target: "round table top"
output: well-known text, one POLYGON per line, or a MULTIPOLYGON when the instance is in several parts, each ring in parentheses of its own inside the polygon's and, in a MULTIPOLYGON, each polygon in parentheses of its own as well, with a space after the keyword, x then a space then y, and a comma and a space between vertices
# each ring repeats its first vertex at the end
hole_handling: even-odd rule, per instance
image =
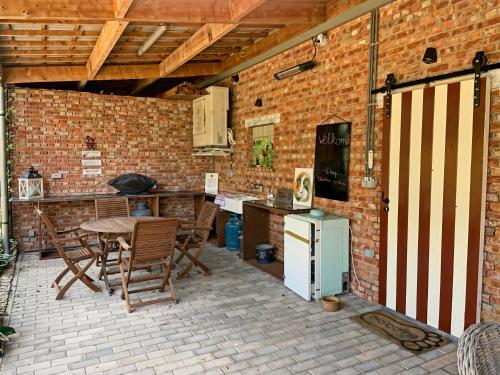
POLYGON ((87 222, 81 224, 80 227, 83 230, 94 232, 103 233, 133 233, 135 223, 141 221, 161 220, 165 218, 159 217, 114 217, 112 218, 100 219, 87 222))

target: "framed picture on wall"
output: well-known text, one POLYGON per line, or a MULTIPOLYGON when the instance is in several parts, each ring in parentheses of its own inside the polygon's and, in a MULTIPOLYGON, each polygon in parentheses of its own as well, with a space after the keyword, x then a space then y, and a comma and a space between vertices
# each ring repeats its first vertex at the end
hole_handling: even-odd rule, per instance
POLYGON ((293 205, 299 205, 308 207, 312 207, 313 183, 313 168, 296 168, 295 171, 294 183, 293 196, 293 205))
POLYGON ((320 125, 316 129, 315 161, 314 166, 314 176, 315 196, 318 197, 343 201, 348 201, 348 174, 350 154, 350 146, 351 124, 350 122, 320 125))

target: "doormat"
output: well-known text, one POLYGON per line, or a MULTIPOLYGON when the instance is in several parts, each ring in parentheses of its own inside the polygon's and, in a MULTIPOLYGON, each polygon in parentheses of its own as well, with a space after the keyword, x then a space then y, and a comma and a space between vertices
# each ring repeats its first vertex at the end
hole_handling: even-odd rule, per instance
POLYGON ((378 310, 365 313, 352 317, 351 319, 373 332, 386 338, 411 352, 420 354, 425 352, 447 344, 450 342, 447 338, 429 329, 425 329, 408 320, 407 320, 383 310, 378 310))

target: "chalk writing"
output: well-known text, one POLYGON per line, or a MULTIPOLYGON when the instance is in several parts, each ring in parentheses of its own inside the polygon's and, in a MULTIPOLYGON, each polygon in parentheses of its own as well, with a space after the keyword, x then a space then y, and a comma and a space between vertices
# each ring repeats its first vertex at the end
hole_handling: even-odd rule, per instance
POLYGON ((331 145, 344 146, 348 145, 348 141, 346 138, 340 137, 337 136, 334 131, 330 131, 332 132, 326 132, 318 137, 319 138, 318 140, 320 145, 331 145))

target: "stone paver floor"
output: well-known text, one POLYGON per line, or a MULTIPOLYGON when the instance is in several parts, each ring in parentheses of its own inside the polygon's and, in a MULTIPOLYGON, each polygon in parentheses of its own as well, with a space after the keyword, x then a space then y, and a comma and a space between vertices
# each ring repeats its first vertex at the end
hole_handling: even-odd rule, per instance
MULTIPOLYGON (((192 271, 189 278, 176 281, 179 305, 161 304, 138 308, 134 313, 128 314, 118 291, 109 297, 106 293, 95 293, 76 283, 61 301, 56 301, 54 291, 49 286, 62 267, 62 260, 38 260, 37 254, 24 254, 14 280, 12 309, 10 323, 19 333, 7 347, 0 371, 2 375, 21 374, 172 374, 176 375, 199 374, 380 374, 456 374, 456 345, 452 344, 417 356, 406 351, 352 322, 348 317, 377 307, 355 296, 343 296, 345 307, 337 313, 323 312, 318 303, 307 302, 285 288, 280 281, 243 262, 225 249, 209 247, 202 258, 214 273, 209 278, 192 271)), ((98 273, 94 267, 93 276, 98 273)))

